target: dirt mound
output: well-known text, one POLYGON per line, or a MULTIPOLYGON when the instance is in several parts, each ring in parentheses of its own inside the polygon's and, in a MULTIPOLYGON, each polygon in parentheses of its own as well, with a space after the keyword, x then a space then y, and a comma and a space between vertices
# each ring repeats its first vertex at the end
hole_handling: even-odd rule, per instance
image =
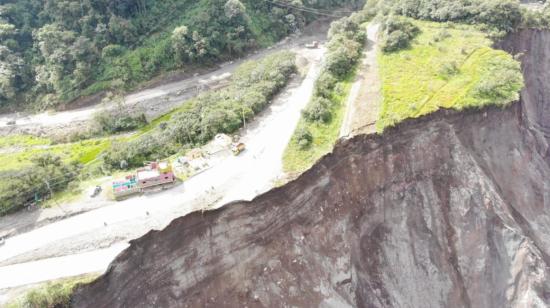
POLYGON ((441 111, 420 119, 408 121, 380 136, 358 136, 338 144, 333 153, 326 156, 310 170, 294 181, 248 202, 236 203, 211 212, 196 213, 174 220, 165 230, 152 232, 137 240, 114 261, 104 276, 77 291, 72 300, 76 307, 276 307, 287 306, 310 307, 320 306, 393 307, 505 307, 513 306, 542 307, 550 300, 550 159, 548 155, 548 131, 550 103, 547 99, 548 74, 536 61, 549 61, 544 51, 530 52, 538 39, 524 40, 522 36, 539 35, 533 31, 508 40, 503 45, 527 49, 524 66, 527 84, 522 102, 505 109, 492 108, 461 113, 441 111))

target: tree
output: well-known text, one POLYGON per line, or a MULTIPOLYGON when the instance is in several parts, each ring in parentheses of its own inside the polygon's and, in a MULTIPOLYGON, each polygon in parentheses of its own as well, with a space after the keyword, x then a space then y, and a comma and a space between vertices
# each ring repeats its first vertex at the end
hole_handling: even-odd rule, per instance
POLYGON ((475 20, 478 22, 487 24, 493 26, 499 30, 507 32, 513 31, 515 29, 519 26, 522 20, 522 15, 520 6, 517 1, 507 0, 500 0, 496 1, 485 1, 480 5, 479 12, 475 20))
POLYGON ((11 24, 7 23, 0 22, 0 39, 5 39, 13 37, 15 33, 15 26, 11 24))
POLYGON ((37 198, 41 199, 51 196, 51 193, 60 191, 66 188, 79 174, 81 167, 77 164, 67 164, 58 156, 50 154, 43 154, 31 158, 32 165, 22 170, 0 174, 0 178, 3 178, 7 185, 0 186, 0 215, 16 210, 35 200, 37 198))
POLYGON ((109 20, 108 26, 109 32, 111 39, 111 41, 115 42, 119 44, 128 44, 132 43, 135 39, 135 35, 137 30, 132 23, 125 19, 116 15, 112 15, 109 20))
POLYGON ((384 27, 384 40, 382 44, 382 50, 385 52, 393 52, 402 49, 406 48, 410 45, 410 41, 420 32, 419 28, 411 22, 401 17, 395 16, 390 16, 383 25, 384 27))
POLYGON ((351 40, 339 35, 334 37, 330 42, 328 48, 330 52, 327 60, 327 64, 328 71, 332 74, 337 77, 341 77, 345 76, 360 57, 361 44, 354 40, 351 40))
POLYGON ((309 130, 305 127, 302 127, 297 130, 296 135, 296 139, 300 149, 304 150, 308 148, 311 144, 313 141, 313 136, 309 130))
POLYGON ((207 56, 209 52, 209 44, 208 40, 200 35, 198 31, 191 32, 187 26, 179 26, 173 30, 171 38, 173 51, 177 61, 181 64, 188 61, 200 60, 207 56))
POLYGON ((0 45, 0 105, 4 105, 11 99, 15 97, 17 91, 16 84, 15 80, 19 74, 19 69, 23 64, 22 58, 20 58, 7 48, 7 47, 0 45))
POLYGON ((306 119, 311 122, 322 122, 327 123, 331 120, 332 116, 330 109, 332 102, 328 99, 321 97, 317 97, 304 109, 303 114, 306 119))
POLYGON ((246 10, 244 5, 238 0, 229 0, 225 3, 224 8, 225 16, 230 19, 241 16, 243 16, 246 14, 246 10))

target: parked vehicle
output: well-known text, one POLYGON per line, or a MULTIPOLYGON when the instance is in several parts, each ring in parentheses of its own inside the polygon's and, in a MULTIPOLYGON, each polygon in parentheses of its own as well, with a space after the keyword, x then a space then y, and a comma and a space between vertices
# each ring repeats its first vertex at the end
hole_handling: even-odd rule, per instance
POLYGON ((173 184, 176 180, 171 164, 168 162, 151 162, 146 167, 138 169, 135 174, 129 175, 123 180, 113 182, 112 186, 114 198, 120 200, 129 196, 158 188, 164 189, 168 185, 173 184))
POLYGON ((237 144, 233 144, 232 149, 231 149, 234 155, 236 156, 240 154, 245 148, 245 144, 243 143, 235 143, 237 144))
POLYGON ((97 196, 101 193, 102 189, 102 187, 100 186, 96 186, 93 190, 90 195, 90 198, 93 198, 97 196))

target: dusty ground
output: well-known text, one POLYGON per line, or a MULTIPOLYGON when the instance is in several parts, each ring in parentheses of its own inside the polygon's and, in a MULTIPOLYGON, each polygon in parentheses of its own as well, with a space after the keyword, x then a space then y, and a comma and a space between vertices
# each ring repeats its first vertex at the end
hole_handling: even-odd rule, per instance
MULTIPOLYGON (((17 219, 8 219, 0 221, 0 230, 5 232, 25 230, 17 235, 8 238, 4 246, 0 247, 0 271, 3 277, 11 277, 20 273, 27 273, 16 280, 3 281, 2 286, 7 287, 49 279, 50 272, 30 271, 44 262, 48 262, 48 267, 70 275, 80 274, 90 270, 80 266, 79 257, 84 253, 94 253, 99 249, 110 252, 123 249, 125 242, 138 237, 153 229, 163 229, 172 219, 203 208, 207 205, 213 208, 237 199, 251 199, 258 194, 270 189, 282 173, 281 157, 299 119, 301 110, 309 101, 315 81, 320 69, 324 48, 311 50, 305 48, 299 52, 309 63, 304 77, 296 77, 286 89, 274 101, 265 112, 260 115, 241 132, 242 139, 247 146, 247 150, 237 157, 231 156, 210 169, 188 180, 182 185, 161 193, 141 196, 120 202, 88 202, 81 205, 98 208, 35 228, 16 223, 17 219), (70 263, 61 258, 52 261, 52 257, 72 258, 70 263), (12 221, 10 225, 3 221, 12 221)), ((113 257, 107 254, 102 254, 94 258, 93 271, 97 270, 97 266, 105 268, 113 257)), ((65 210, 72 210, 73 206, 64 206, 65 210)), ((53 219, 53 213, 43 219, 53 219)))
POLYGON ((346 115, 340 133, 340 137, 355 135, 361 133, 369 134, 377 132, 375 125, 379 115, 380 105, 382 101, 381 84, 379 73, 377 56, 379 49, 378 42, 380 25, 376 23, 370 23, 367 29, 367 42, 362 62, 358 68, 358 73, 356 79, 353 84, 347 99, 346 115))
POLYGON ((436 307, 546 307, 550 300, 550 157, 547 129, 550 117, 549 75, 544 71, 550 55, 547 42, 550 32, 526 31, 508 38, 504 46, 525 52, 523 68, 527 84, 520 102, 505 109, 490 108, 460 112, 442 110, 422 118, 405 121, 381 135, 359 135, 339 143, 333 151, 295 181, 260 196, 249 202, 238 202, 213 211, 192 214, 176 219, 165 230, 152 232, 135 241, 115 259, 104 276, 77 291, 73 299, 76 307, 436 307))

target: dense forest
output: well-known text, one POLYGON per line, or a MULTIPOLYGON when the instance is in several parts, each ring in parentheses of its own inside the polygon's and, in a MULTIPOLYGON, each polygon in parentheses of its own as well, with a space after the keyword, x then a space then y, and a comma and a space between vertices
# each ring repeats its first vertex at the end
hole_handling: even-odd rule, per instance
POLYGON ((543 11, 537 11, 529 10, 521 6, 519 0, 368 0, 366 6, 368 10, 387 15, 395 14, 420 19, 441 22, 447 22, 447 21, 482 25, 489 31, 497 37, 522 27, 526 27, 547 28, 550 23, 550 10, 547 6, 543 11))
POLYGON ((3 0, 0 5, 0 108, 13 107, 41 110, 70 101, 77 97, 113 88, 125 90, 164 71, 195 65, 200 65, 236 56, 251 48, 266 46, 304 26, 310 20, 316 17, 309 8, 316 8, 328 13, 328 8, 345 4, 359 6, 360 0, 168 0, 3 0))

